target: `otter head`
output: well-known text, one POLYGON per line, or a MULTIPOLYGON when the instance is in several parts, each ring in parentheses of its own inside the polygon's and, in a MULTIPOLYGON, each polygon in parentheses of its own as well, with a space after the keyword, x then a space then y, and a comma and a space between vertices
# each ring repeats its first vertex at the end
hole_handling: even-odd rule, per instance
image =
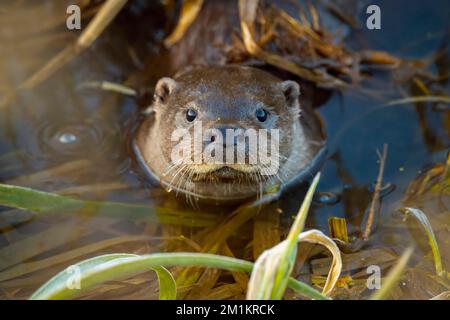
POLYGON ((149 119, 141 127, 138 133, 137 146, 148 169, 168 188, 195 198, 223 201, 244 199, 259 194, 271 185, 283 183, 304 167, 310 159, 299 119, 301 112, 299 100, 300 90, 299 85, 293 81, 283 81, 261 70, 247 67, 229 66, 225 67, 205 67, 186 72, 174 78, 161 78, 155 88, 154 101, 148 111, 149 119))

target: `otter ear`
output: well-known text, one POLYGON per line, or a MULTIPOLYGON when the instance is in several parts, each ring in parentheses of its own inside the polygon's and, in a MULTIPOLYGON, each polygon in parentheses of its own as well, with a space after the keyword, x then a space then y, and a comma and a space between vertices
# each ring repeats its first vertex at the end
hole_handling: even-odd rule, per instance
POLYGON ((162 103, 166 102, 166 101, 168 97, 178 86, 177 82, 171 78, 165 77, 159 80, 156 85, 155 90, 154 96, 155 100, 162 103))
POLYGON ((288 80, 281 83, 281 88, 283 92, 286 102, 286 104, 290 107, 295 107, 299 108, 299 104, 300 88, 299 84, 294 81, 288 80))

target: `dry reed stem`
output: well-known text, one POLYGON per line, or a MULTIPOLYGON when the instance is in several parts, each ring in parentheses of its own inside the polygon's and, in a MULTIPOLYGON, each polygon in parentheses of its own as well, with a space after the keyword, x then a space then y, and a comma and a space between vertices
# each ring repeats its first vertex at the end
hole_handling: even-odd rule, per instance
MULTIPOLYGON (((101 34, 111 22, 127 2, 127 0, 107 0, 77 40, 76 42, 68 46, 49 61, 40 69, 20 84, 18 88, 19 90, 30 89, 41 83, 47 79, 71 60, 90 46, 101 34)), ((17 92, 11 92, 0 104, 0 108, 5 106, 13 101, 17 97, 17 92)))
POLYGON ((195 20, 199 13, 201 9, 203 4, 203 0, 184 0, 182 6, 179 20, 175 28, 172 32, 164 41, 164 45, 169 48, 180 40, 181 40, 185 33, 189 27, 195 20))
POLYGON ((379 171, 375 188, 374 194, 369 211, 368 217, 364 232, 363 231, 362 239, 367 241, 369 238, 377 209, 379 207, 380 195, 380 191, 382 186, 382 182, 385 164, 387 156, 387 144, 384 144, 383 148, 383 152, 381 154, 378 152, 379 161, 380 161, 379 171))

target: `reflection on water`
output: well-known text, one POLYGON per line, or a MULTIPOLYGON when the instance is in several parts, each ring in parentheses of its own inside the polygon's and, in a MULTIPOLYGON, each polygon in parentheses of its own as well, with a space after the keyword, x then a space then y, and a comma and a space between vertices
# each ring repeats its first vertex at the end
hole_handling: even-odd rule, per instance
MULTIPOLYGON (((95 90, 80 89, 81 83, 103 79, 120 83, 126 79, 146 79, 144 86, 151 87, 163 71, 145 68, 159 53, 158 41, 163 37, 166 26, 161 17, 159 5, 134 0, 119 16, 92 49, 80 55, 47 81, 32 90, 21 92, 14 102, 0 110, 0 182, 56 192, 82 199, 147 204, 152 204, 174 211, 195 210, 216 215, 218 220, 225 219, 219 227, 194 228, 178 225, 164 225, 128 218, 126 212, 120 217, 51 214, 34 216, 27 212, 2 208, 0 214, 0 298, 25 298, 50 277, 72 262, 103 253, 116 252, 201 251, 229 238, 219 253, 251 259, 283 238, 302 199, 302 189, 293 192, 254 217, 255 213, 242 213, 230 217, 233 207, 185 208, 183 202, 173 201, 174 195, 148 185, 141 177, 129 148, 130 136, 138 118, 138 104, 148 103, 148 99, 137 103, 132 99, 95 90), (1 271, 14 266, 18 276, 9 276, 1 271), (18 270, 24 262, 28 272, 18 270)), ((352 92, 336 93, 318 110, 326 123, 331 149, 330 156, 323 169, 314 208, 309 217, 308 226, 328 231, 328 218, 334 216, 345 217, 350 224, 350 233, 356 236, 373 196, 373 186, 379 166, 376 150, 388 143, 389 149, 385 172, 381 224, 370 243, 371 247, 393 248, 397 255, 414 238, 424 254, 430 253, 418 226, 405 225, 390 213, 400 205, 410 182, 431 165, 444 162, 450 146, 450 112, 447 105, 420 103, 386 107, 383 103, 403 95, 418 95, 420 88, 413 85, 407 88, 388 83, 383 100, 352 92)), ((0 97, 10 88, 17 87, 23 80, 77 36, 79 32, 68 32, 64 26, 65 1, 43 1, 25 5, 15 1, 1 1, 0 15, 7 11, 9 16, 0 18, 0 97)), ((372 32, 362 29, 353 33, 350 42, 360 46, 388 50, 404 58, 418 58, 429 56, 448 42, 448 4, 445 0, 429 3, 405 1, 379 1, 383 14, 383 31, 372 32), (402 11, 401 19, 395 15, 402 11)), ((153 275, 145 274, 119 284, 113 284, 85 297, 126 298, 156 298, 153 275)), ((449 198, 438 197, 441 207, 426 207, 443 247, 448 253, 449 198)), ((448 74, 449 48, 430 70, 440 75, 448 74)), ((440 82, 443 95, 449 93, 447 77, 440 82)), ((394 260, 386 250, 385 266, 391 266, 394 260)), ((236 287, 232 297, 243 297, 242 288, 236 287)), ((219 278, 225 283, 230 282, 231 276, 225 273, 219 278)), ((211 291, 211 297, 228 298, 211 291)), ((429 298, 417 293, 414 298, 429 298)), ((196 292, 191 292, 189 297, 196 298, 196 292)), ((385 80, 380 73, 379 79, 382 84, 385 80)), ((420 277, 417 272, 410 277, 420 277)))

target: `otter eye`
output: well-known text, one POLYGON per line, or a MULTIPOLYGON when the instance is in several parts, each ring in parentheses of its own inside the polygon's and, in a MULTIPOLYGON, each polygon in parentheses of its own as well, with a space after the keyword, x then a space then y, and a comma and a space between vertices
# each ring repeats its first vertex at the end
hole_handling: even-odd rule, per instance
POLYGON ((268 112, 264 109, 263 108, 259 108, 260 109, 256 110, 256 112, 255 114, 257 118, 260 122, 264 122, 266 121, 268 116, 268 112))
POLYGON ((197 115, 197 114, 196 110, 195 110, 191 108, 187 109, 186 113, 186 117, 187 121, 191 122, 194 121, 197 115))

